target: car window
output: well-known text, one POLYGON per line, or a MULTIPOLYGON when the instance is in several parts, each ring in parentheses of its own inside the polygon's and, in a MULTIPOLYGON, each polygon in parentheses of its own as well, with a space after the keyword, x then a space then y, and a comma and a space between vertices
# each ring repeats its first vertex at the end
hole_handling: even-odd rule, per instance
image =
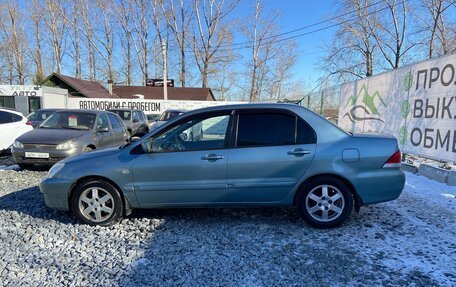
POLYGON ((108 110, 111 112, 115 113, 120 116, 121 119, 123 120, 127 120, 127 121, 131 119, 131 113, 130 111, 116 110, 108 110))
POLYGON ((247 114, 239 114, 238 131, 236 146, 238 147, 261 146, 286 145, 295 143, 295 135, 296 117, 294 116, 278 113, 251 113, 247 114))
POLYGON ((27 116, 28 120, 35 121, 43 121, 48 118, 48 117, 54 113, 53 111, 34 111, 27 116))
POLYGON ((40 128, 55 128, 59 129, 61 128, 68 129, 72 129, 87 130, 92 128, 94 124, 95 120, 95 116, 94 114, 74 112, 70 111, 69 112, 65 111, 66 112, 56 112, 46 119, 40 126, 40 128))
POLYGON ((147 122, 146 116, 145 116, 144 112, 140 111, 142 112, 139 112, 140 120, 142 122, 147 122))
POLYGON ((132 116, 133 121, 138 120, 136 121, 140 121, 140 119, 138 113, 139 112, 133 111, 132 116))
POLYGON ((11 113, 3 111, 0 111, 0 124, 16 122, 21 121, 22 118, 18 115, 11 113))
POLYGON ((97 122, 97 129, 104 128, 109 128, 108 119, 106 115, 107 114, 102 114, 98 117, 97 122))
POLYGON ((226 115, 219 115, 194 119, 173 127, 155 136, 151 140, 152 150, 156 152, 185 151, 192 150, 203 150, 224 148, 225 144, 225 139, 229 122, 230 114, 226 115))
POLYGON ((314 131, 302 118, 298 117, 296 143, 299 144, 311 144, 316 143, 316 135, 314 131))
POLYGON ((113 129, 117 129, 122 128, 122 125, 118 119, 114 114, 108 114, 108 117, 111 123, 111 125, 113 129))

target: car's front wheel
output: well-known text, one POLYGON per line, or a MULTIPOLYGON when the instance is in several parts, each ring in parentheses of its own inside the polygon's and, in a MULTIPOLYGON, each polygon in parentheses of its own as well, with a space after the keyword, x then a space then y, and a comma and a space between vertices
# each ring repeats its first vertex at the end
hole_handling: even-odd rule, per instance
POLYGON ((339 226, 348 218, 352 211, 353 207, 353 197, 351 191, 343 182, 336 178, 324 176, 319 178, 314 179, 309 182, 300 190, 296 201, 301 217, 310 225, 319 228, 329 228, 339 226))
POLYGON ((71 201, 71 207, 75 215, 81 222, 92 225, 108 226, 112 225, 121 219, 123 214, 123 204, 121 196, 118 190, 108 182, 101 180, 91 180, 79 184, 75 189, 71 201))

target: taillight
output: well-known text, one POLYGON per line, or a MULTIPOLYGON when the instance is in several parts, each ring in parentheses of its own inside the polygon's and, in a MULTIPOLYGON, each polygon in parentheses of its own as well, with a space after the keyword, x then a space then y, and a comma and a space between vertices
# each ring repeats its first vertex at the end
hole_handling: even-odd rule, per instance
POLYGON ((32 121, 27 121, 26 124, 27 125, 33 126, 33 125, 32 121))
POLYGON ((382 167, 383 168, 393 168, 400 167, 401 165, 401 154, 400 150, 398 150, 386 161, 382 167))

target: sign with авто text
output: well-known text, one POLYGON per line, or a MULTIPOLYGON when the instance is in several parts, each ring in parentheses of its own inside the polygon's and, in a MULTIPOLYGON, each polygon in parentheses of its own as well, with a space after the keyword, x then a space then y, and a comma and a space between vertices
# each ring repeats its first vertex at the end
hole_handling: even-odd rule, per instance
POLYGON ((397 138, 402 151, 408 153, 440 160, 456 162, 456 55, 447 56, 422 62, 386 73, 343 85, 341 91, 339 113, 339 126, 348 131, 355 132, 378 132, 392 134, 397 138))

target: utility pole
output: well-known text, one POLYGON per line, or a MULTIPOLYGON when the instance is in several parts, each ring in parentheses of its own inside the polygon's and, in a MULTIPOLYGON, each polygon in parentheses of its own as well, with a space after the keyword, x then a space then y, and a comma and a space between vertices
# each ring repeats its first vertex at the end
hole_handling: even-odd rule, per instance
POLYGON ((162 39, 162 43, 163 59, 163 82, 164 96, 164 100, 168 100, 167 85, 167 53, 166 40, 164 39, 162 39))

